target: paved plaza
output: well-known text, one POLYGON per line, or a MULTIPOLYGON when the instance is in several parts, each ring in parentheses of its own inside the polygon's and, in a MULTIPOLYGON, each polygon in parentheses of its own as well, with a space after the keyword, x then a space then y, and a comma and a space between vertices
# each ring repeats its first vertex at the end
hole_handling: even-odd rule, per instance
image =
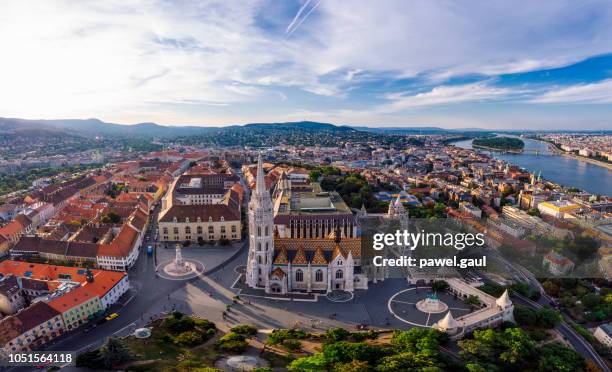
MULTIPOLYGON (((438 312, 428 312, 420 310, 416 304, 434 294, 429 287, 411 287, 398 292, 389 299, 387 304, 388 310, 395 318, 409 325, 424 327, 430 327, 445 316, 448 311, 438 312)), ((451 312, 453 317, 457 318, 470 312, 470 306, 446 292, 437 292, 435 294, 438 298, 451 312)))
MULTIPOLYGON (((309 297, 305 300, 299 296, 276 298, 259 290, 244 287, 238 278, 244 273, 247 252, 245 248, 235 257, 220 267, 214 272, 189 281, 185 287, 171 294, 169 303, 176 304, 176 308, 184 312, 193 313, 220 323, 228 327, 241 323, 252 323, 263 329, 267 329, 298 326, 309 329, 318 330, 341 326, 354 330, 357 325, 365 324, 373 328, 394 328, 407 329, 415 326, 428 327, 441 318, 444 314, 426 314, 415 308, 414 304, 431 293, 430 288, 422 287, 417 290, 403 279, 389 279, 376 283, 370 283, 368 290, 356 290, 352 296, 342 292, 332 292, 329 296, 324 293, 316 294, 316 302, 309 297), (225 320, 222 315, 228 303, 232 308, 225 320), (234 302, 235 295, 240 295, 240 301, 234 302)), ((439 297, 451 310, 454 316, 460 316, 470 311, 469 307, 447 293, 439 293, 439 297)), ((306 294, 302 296, 314 296, 306 294)))

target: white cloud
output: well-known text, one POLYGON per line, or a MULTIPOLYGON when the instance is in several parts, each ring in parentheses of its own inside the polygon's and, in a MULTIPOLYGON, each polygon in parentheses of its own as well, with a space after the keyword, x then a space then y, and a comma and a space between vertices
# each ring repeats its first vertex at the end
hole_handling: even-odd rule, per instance
POLYGON ((386 95, 385 98, 392 102, 378 107, 377 111, 384 113, 396 112, 408 109, 428 106, 472 102, 481 102, 502 99, 518 93, 508 88, 500 88, 491 86, 483 82, 451 86, 438 86, 426 92, 414 94, 396 93, 386 95))
MULTIPOLYGON (((0 116, 59 118, 64 117, 95 117, 118 121, 158 121, 174 123, 235 123, 238 113, 218 112, 219 107, 257 102, 272 114, 283 115, 284 105, 300 106, 279 89, 296 89, 316 95, 338 113, 359 112, 363 106, 350 103, 350 90, 372 77, 381 76, 385 79, 423 75, 442 81, 454 75, 473 73, 492 75, 566 65, 590 56, 610 51, 608 40, 612 39, 612 3, 605 1, 591 1, 580 6, 555 0, 530 2, 518 6, 512 1, 476 1, 459 4, 453 2, 388 0, 380 2, 345 0, 303 2, 290 15, 278 16, 278 29, 261 27, 262 14, 282 14, 269 8, 286 6, 283 2, 229 0, 197 1, 123 1, 87 2, 63 0, 8 0, 0 2, 0 43, 3 51, 0 60, 0 116)), ((443 85, 424 93, 388 95, 392 101, 383 110, 400 111, 406 108, 498 99, 510 94, 507 89, 484 84, 449 86, 443 85)), ((249 121, 258 114, 245 108, 240 121, 249 121)))
POLYGON ((553 90, 552 90, 530 100, 531 103, 591 103, 595 104, 608 103, 612 103, 612 79, 610 79, 595 83, 574 85, 553 90))

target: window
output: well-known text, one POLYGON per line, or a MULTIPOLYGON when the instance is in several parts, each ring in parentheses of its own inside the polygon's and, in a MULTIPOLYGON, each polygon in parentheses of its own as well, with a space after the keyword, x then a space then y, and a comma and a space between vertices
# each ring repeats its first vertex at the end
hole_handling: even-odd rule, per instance
POLYGON ((265 236, 269 236, 269 228, 267 225, 265 228, 265 236))
POLYGON ((258 226, 257 229, 257 236, 260 237, 261 235, 261 227, 258 226))
POLYGON ((179 232, 179 228, 178 227, 174 227, 173 230, 174 234, 178 234, 179 232))
POLYGON ((202 234, 203 231, 202 226, 197 226, 197 234, 202 234))
POLYGON ((336 273, 335 277, 337 278, 335 279, 342 279, 343 277, 343 271, 341 270, 337 270, 336 273))
POLYGON ((303 282, 303 271, 300 269, 299 268, 296 272, 295 277, 296 282, 303 282))
POLYGON ((225 226, 221 226, 221 233, 225 233, 226 231, 226 227, 225 226))
POLYGON ((261 251, 261 244, 259 241, 257 244, 257 251, 261 251))
POLYGON ((316 271, 315 276, 315 281, 318 282, 323 282, 323 271, 319 269, 319 270, 316 271))
POLYGON ((236 227, 237 226, 233 225, 231 227, 231 232, 234 233, 236 232, 236 227))
POLYGON ((167 235, 168 233, 168 228, 166 227, 163 228, 163 233, 167 235))
POLYGON ((208 229, 209 234, 213 234, 214 232, 214 228, 213 226, 209 226, 208 229))
POLYGON ((186 226, 185 228, 185 232, 186 234, 190 234, 191 232, 191 230, 189 226, 186 226))

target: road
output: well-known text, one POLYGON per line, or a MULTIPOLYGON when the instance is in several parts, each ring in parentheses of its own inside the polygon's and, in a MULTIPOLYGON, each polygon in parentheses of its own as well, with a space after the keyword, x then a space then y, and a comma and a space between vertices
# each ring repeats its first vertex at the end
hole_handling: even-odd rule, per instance
MULTIPOLYGON (((590 343, 581 336, 568 324, 563 320, 556 328, 570 343, 577 352, 587 359, 594 361, 597 365, 600 368, 604 371, 609 372, 610 370, 603 359, 594 349, 590 343)), ((517 293, 513 293, 513 297, 515 301, 532 308, 541 308, 545 306, 533 301, 517 293)))
MULTIPOLYGON (((514 300, 522 305, 534 308, 541 308, 550 304, 554 304, 554 300, 547 295, 537 279, 526 269, 515 264, 511 264, 496 252, 489 256, 499 260, 507 266, 507 268, 512 270, 517 277, 530 284, 532 287, 537 288, 541 291, 542 295, 537 303, 515 292, 512 296, 514 300)), ((580 335, 563 320, 556 328, 568 341, 576 351, 582 355, 585 359, 589 359, 593 361, 604 371, 609 372, 610 370, 603 359, 594 349, 591 344, 580 335)), ((490 281, 484 272, 478 272, 481 277, 490 281)))

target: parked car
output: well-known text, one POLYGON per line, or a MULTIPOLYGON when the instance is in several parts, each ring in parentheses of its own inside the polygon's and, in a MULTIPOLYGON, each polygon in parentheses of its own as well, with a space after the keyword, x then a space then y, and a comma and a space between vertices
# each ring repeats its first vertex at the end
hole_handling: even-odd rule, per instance
POLYGON ((120 314, 115 313, 111 313, 113 314, 108 315, 105 319, 108 321, 112 320, 120 316, 118 315, 120 314))

